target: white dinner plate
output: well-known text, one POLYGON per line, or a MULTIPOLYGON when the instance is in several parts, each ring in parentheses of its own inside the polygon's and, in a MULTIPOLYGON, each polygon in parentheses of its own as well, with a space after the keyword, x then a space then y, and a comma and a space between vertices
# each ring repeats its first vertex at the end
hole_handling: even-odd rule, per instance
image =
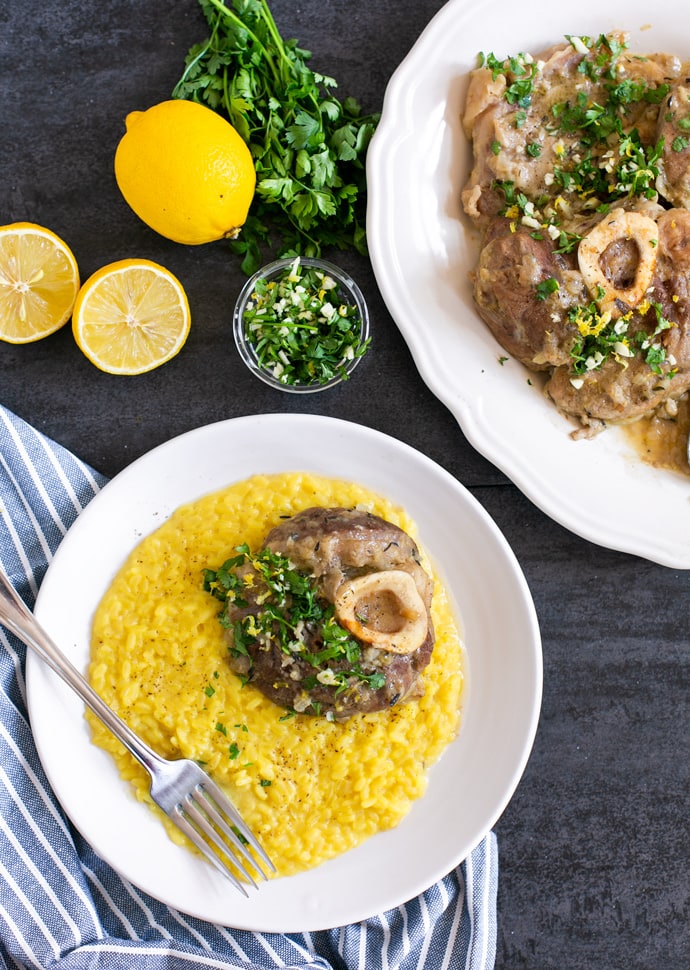
POLYGON ((674 568, 690 568, 690 479, 678 473, 655 469, 640 460, 620 429, 611 429, 592 440, 571 440, 572 425, 543 397, 537 382, 528 385, 529 372, 515 360, 498 363, 504 352, 474 310, 469 274, 478 256, 478 240, 461 210, 460 195, 471 166, 471 150, 460 123, 468 75, 481 51, 502 57, 521 52, 537 52, 571 34, 597 35, 615 28, 629 30, 632 49, 642 52, 664 50, 690 60, 690 33, 678 28, 687 20, 687 7, 681 0, 650 5, 646 0, 583 0, 572 6, 556 3, 517 3, 512 0, 450 0, 434 17, 388 83, 380 124, 368 151, 368 241, 375 274, 387 306, 407 342, 422 378, 455 416, 468 440, 548 515, 578 535, 603 546, 632 553, 674 568))
POLYGON ((42 583, 36 609, 38 618, 80 671, 88 668, 91 622, 96 606, 131 550, 181 505, 254 474, 302 470, 361 483, 404 507, 418 523, 420 540, 451 591, 466 646, 467 680, 461 731, 432 770, 428 790, 396 829, 374 836, 358 848, 303 874, 271 881, 245 900, 204 861, 172 843, 150 810, 135 799, 107 753, 92 744, 80 700, 32 654, 28 658, 28 690, 31 721, 43 767, 65 811, 96 852, 136 886, 181 911, 219 924, 264 931, 296 932, 348 924, 397 905, 417 895, 461 862, 501 815, 522 775, 534 738, 541 701, 542 671, 540 637, 533 603, 522 572, 504 537, 476 500, 444 469, 400 441, 355 424, 325 417, 282 414, 238 418, 197 429, 152 450, 115 477, 84 510, 62 542, 42 583))

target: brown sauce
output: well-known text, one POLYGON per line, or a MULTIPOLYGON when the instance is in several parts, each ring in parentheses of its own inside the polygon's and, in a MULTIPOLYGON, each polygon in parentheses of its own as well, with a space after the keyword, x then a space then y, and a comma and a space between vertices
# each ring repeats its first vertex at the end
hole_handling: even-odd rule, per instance
POLYGON ((654 467, 670 469, 690 476, 690 467, 688 460, 687 448, 690 431, 690 401, 686 395, 678 403, 678 414, 673 417, 661 417, 657 415, 648 418, 644 418, 624 427, 624 433, 641 459, 654 467))

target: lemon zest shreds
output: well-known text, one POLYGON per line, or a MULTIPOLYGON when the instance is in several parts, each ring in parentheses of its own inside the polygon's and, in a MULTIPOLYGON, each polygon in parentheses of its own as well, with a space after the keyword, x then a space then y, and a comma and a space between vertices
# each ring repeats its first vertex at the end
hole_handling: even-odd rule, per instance
POLYGON ((578 307, 573 319, 577 326, 579 331, 582 336, 599 336, 611 320, 611 311, 606 311, 602 313, 598 311, 593 311, 589 308, 585 307, 578 307))
POLYGON ((133 375, 149 371, 167 362, 179 352, 188 337, 191 319, 187 297, 180 281, 165 268, 151 261, 139 259, 117 261, 104 267, 87 280, 78 295, 73 314, 73 330, 76 342, 85 355, 100 369, 112 374, 133 375))
POLYGON ((74 256, 67 244, 50 230, 31 223, 16 223, 0 227, 0 340, 15 344, 33 342, 54 333, 69 321, 79 287, 79 270, 74 256))

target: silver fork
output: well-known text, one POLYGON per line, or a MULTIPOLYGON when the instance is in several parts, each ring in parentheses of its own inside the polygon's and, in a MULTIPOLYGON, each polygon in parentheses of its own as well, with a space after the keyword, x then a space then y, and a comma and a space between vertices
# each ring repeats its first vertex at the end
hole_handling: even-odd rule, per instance
POLYGON ((275 867, 239 813, 216 783, 194 761, 187 759, 171 761, 159 756, 106 704, 57 646, 21 599, 0 566, 0 623, 19 638, 74 690, 91 710, 125 746, 151 775, 151 798, 195 845, 207 860, 248 898, 242 878, 258 889, 252 870, 262 879, 268 878, 261 865, 274 872, 275 867), (231 862, 236 872, 224 861, 223 856, 231 862))

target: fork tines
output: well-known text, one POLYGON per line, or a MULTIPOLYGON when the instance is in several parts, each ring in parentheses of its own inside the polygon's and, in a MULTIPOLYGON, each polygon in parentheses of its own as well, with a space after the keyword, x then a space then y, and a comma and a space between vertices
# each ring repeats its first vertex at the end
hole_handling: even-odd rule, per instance
POLYGON ((247 868, 247 863, 260 878, 267 879, 268 875, 261 867, 261 862, 270 872, 275 872, 275 867, 258 841, 228 798, 209 777, 194 787, 181 803, 176 804, 173 820, 203 854, 239 891, 248 896, 245 886, 219 855, 226 856, 237 871, 246 881, 258 889, 255 878, 247 868), (249 852, 248 847, 254 850, 255 855, 249 852))

